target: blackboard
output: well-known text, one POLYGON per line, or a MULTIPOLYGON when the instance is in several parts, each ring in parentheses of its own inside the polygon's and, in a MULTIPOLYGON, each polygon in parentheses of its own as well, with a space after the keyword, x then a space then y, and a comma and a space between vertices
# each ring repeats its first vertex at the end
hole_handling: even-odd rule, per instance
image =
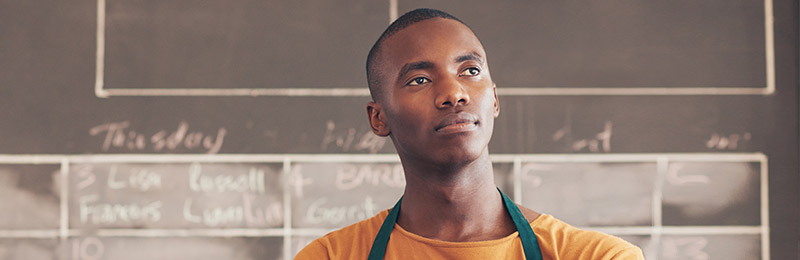
POLYGON ((798 192, 798 5, 792 1, 614 1, 576 2, 361 0, 327 3, 310 1, 79 1, 0 1, 0 187, 0 259, 288 259, 316 237, 392 206, 403 190, 402 170, 389 139, 374 136, 365 122, 366 84, 363 65, 368 49, 393 17, 420 6, 443 9, 466 21, 483 42, 498 89, 501 111, 490 146, 497 185, 518 202, 583 228, 615 234, 643 248, 647 259, 795 259, 798 255, 800 204, 798 192))

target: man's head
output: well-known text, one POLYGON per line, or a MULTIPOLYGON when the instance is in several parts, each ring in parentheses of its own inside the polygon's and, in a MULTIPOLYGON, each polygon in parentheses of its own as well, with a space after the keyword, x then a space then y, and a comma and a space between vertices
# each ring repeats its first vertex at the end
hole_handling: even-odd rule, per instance
POLYGON ((379 62, 375 62, 378 56, 383 42, 387 38, 404 29, 409 26, 422 21, 435 18, 449 19, 457 21, 465 25, 461 20, 445 12, 439 10, 422 8, 407 12, 392 23, 386 29, 371 48, 367 57, 366 66, 366 70, 369 90, 374 101, 380 98, 382 89, 380 87, 383 81, 379 62))
POLYGON ((494 85, 491 79, 484 49, 474 33, 460 21, 440 11, 424 10, 415 10, 398 19, 378 41, 370 56, 369 74, 370 86, 375 99, 367 105, 368 118, 374 133, 381 136, 390 136, 401 158, 432 162, 436 165, 454 165, 472 162, 482 155, 488 155, 487 148, 493 129, 493 120, 500 113, 494 85), (423 15, 419 13, 440 15, 423 15))

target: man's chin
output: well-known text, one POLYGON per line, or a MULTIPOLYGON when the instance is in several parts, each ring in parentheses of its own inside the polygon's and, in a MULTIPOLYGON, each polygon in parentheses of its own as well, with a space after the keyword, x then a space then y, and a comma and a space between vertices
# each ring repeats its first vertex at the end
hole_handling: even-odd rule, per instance
POLYGON ((437 163, 443 166, 452 167, 462 167, 470 164, 478 160, 484 155, 488 156, 488 151, 485 149, 477 149, 473 147, 467 147, 459 148, 453 147, 453 149, 448 149, 440 153, 436 154, 435 159, 437 163))

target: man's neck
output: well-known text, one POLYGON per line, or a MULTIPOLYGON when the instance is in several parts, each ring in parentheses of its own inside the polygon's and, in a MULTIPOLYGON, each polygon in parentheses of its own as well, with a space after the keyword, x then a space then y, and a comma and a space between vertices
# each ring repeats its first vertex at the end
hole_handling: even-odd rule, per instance
POLYGON ((407 183, 399 217, 398 224, 409 232, 425 237, 433 239, 458 242, 465 241, 481 241, 501 238, 513 233, 516 229, 503 204, 502 199, 494 183, 493 169, 487 153, 477 160, 461 167, 448 168, 448 172, 440 169, 422 169, 413 167, 404 163, 407 183))

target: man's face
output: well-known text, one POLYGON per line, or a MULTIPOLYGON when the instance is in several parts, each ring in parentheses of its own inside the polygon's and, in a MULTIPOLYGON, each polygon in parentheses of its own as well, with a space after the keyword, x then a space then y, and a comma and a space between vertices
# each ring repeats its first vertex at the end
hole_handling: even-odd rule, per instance
POLYGON ((432 161, 437 165, 451 165, 471 162, 486 152, 493 129, 493 120, 500 113, 494 86, 489 73, 484 49, 473 33, 464 25, 454 20, 434 18, 411 25, 384 40, 378 59, 383 83, 380 87, 383 94, 379 101, 368 104, 368 112, 373 130, 380 135, 390 135, 401 157, 425 161, 432 161))

